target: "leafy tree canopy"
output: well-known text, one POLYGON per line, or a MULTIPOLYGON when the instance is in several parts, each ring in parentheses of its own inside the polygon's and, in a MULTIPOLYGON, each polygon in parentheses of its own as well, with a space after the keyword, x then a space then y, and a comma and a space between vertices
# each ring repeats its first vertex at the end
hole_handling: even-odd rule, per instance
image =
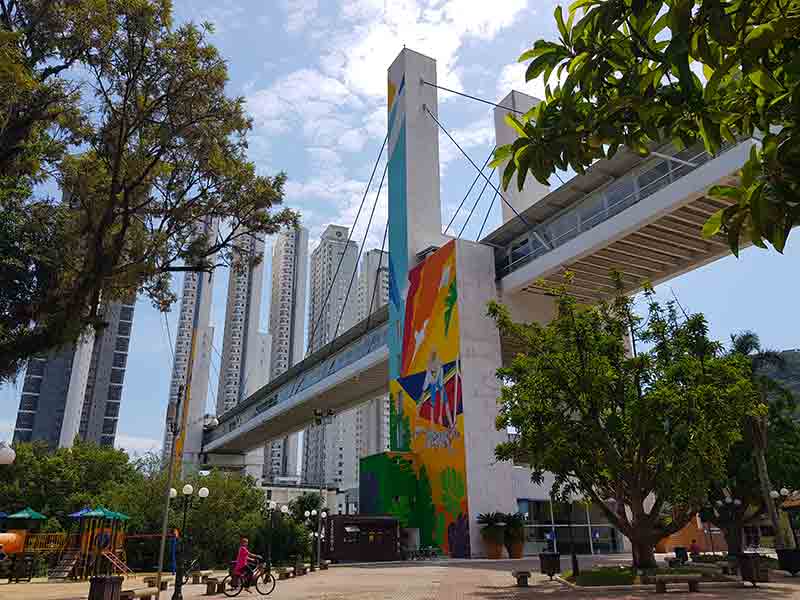
POLYGON ((595 160, 612 157, 623 144, 645 156, 653 145, 671 141, 680 147, 702 142, 709 153, 717 153, 724 143, 752 137, 762 139, 743 168, 739 187, 718 186, 710 193, 735 199, 737 203, 711 217, 703 231, 710 236, 724 229, 734 254, 748 240, 763 248, 768 242, 781 253, 792 227, 800 222, 800 148, 800 2, 795 0, 578 0, 571 5, 566 21, 560 6, 554 12, 561 38, 557 41, 539 40, 518 59, 528 63, 526 81, 542 76, 547 84, 554 72, 561 82, 546 87, 546 98, 521 119, 509 114, 508 121, 520 133, 517 142, 497 149, 495 165, 509 161, 502 178, 507 187, 516 172, 520 190, 529 172, 544 184, 556 170, 570 167, 580 174, 595 160))
POLYGON ((247 156, 247 136, 252 123, 245 113, 243 99, 226 95, 228 72, 224 59, 207 39, 210 25, 173 27, 170 0, 0 0, 0 209, 4 216, 0 247, 0 378, 14 375, 27 358, 75 340, 89 328, 103 327, 102 302, 144 294, 164 311, 175 301, 170 275, 177 271, 209 271, 224 263, 239 266, 257 258, 250 251, 250 236, 263 236, 297 223, 297 215, 288 209, 276 210, 282 202, 285 175, 261 176, 247 156), (57 184, 63 197, 57 200, 42 196, 40 184, 57 184))
POLYGON ((489 310, 506 339, 512 340, 517 351, 510 365, 497 371, 503 383, 497 428, 513 427, 518 435, 496 448, 497 459, 522 461, 530 464, 534 480, 541 482, 545 471, 555 474, 553 496, 586 498, 597 504, 619 530, 631 540, 636 567, 654 566, 653 547, 658 540, 682 528, 704 504, 710 484, 723 478, 730 447, 742 438, 742 416, 762 410, 750 380, 748 360, 722 353, 719 345, 709 339, 707 322, 701 314, 679 315, 674 304, 660 305, 648 290, 648 317, 644 321, 632 310, 632 300, 624 295, 617 275, 619 291, 613 299, 591 308, 581 305, 563 289, 547 290, 556 295, 557 315, 548 325, 513 322, 506 308, 492 303, 489 310), (649 349, 640 352, 643 342, 649 349))

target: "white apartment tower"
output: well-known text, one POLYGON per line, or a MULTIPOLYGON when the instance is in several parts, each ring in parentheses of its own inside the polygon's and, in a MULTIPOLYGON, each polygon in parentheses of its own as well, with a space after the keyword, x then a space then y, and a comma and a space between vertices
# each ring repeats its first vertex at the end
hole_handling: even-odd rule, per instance
POLYGON ((266 384, 268 380, 268 370, 264 368, 270 361, 264 355, 269 349, 267 334, 259 331, 261 300, 263 281, 263 264, 264 242, 255 235, 246 235, 239 238, 229 276, 227 301, 217 400, 217 414, 221 414, 232 408, 252 392, 266 384))
MULTIPOLYGON (((336 337, 354 325, 357 313, 355 299, 357 292, 354 282, 348 298, 347 293, 351 280, 357 268, 358 246, 354 241, 348 242, 348 228, 330 224, 323 233, 319 246, 312 252, 310 264, 310 299, 308 333, 309 337, 308 352, 313 353, 336 337)), ((357 486, 357 457, 355 440, 357 408, 337 415, 331 424, 306 428, 304 437, 303 481, 310 484, 330 484, 345 490, 357 486)))
MULTIPOLYGON (((276 236, 273 247, 271 297, 269 328, 271 339, 271 354, 270 379, 277 377, 303 358, 306 309, 306 282, 308 271, 308 232, 304 227, 285 229, 276 236)), ((297 457, 300 433, 267 443, 264 476, 266 480, 273 481, 279 477, 299 477, 299 466, 297 457)))
MULTIPOLYGON (((362 321, 388 303, 388 252, 374 249, 364 253, 358 278, 357 313, 357 320, 362 321)), ((372 400, 358 407, 356 415, 356 449, 357 459, 389 450, 389 401, 388 394, 372 400)), ((356 467, 356 481, 358 481, 358 461, 356 467)))
MULTIPOLYGON (((178 417, 181 424, 182 445, 181 456, 176 457, 184 463, 198 463, 202 440, 202 421, 206 407, 214 328, 209 325, 213 286, 213 273, 185 272, 174 349, 173 365, 168 400, 170 404, 182 407, 178 417), (178 397, 183 387, 183 399, 178 397)), ((163 453, 168 457, 174 445, 168 422, 164 432, 163 453)), ((199 233, 212 240, 216 237, 216 225, 208 222, 199 233)))

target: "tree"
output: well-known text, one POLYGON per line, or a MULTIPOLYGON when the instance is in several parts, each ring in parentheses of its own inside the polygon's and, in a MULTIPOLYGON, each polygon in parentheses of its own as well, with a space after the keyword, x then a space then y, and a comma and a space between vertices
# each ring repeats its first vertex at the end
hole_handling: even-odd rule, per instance
POLYGON ((511 340, 518 351, 509 365, 497 371, 503 384, 497 428, 513 427, 518 435, 496 448, 497 459, 523 461, 531 465, 533 481, 542 482, 545 471, 555 475, 552 493, 557 497, 581 497, 593 501, 632 543, 634 567, 641 568, 655 566, 653 547, 658 540, 683 528, 704 504, 711 483, 722 478, 730 446, 741 439, 741 417, 759 408, 749 376, 747 360, 722 353, 719 345, 709 340, 706 319, 699 313, 680 319, 672 302, 662 307, 647 290, 649 310, 645 322, 633 312, 632 300, 623 294, 619 274, 614 274, 619 289, 613 298, 594 307, 582 306, 562 288, 545 288, 556 297, 557 315, 548 325, 513 322, 506 308, 493 302, 488 310, 505 338, 511 340), (643 342, 650 348, 637 352, 643 342))
POLYGON ((791 434, 795 404, 792 394, 764 372, 766 367, 775 367, 780 368, 783 364, 781 354, 775 351, 762 348, 757 334, 751 331, 731 335, 731 354, 746 357, 751 363, 751 377, 762 403, 770 406, 771 410, 754 415, 748 419, 753 461, 755 465, 761 497, 772 524, 775 529, 777 546, 781 548, 794 548, 794 539, 786 519, 781 518, 774 500, 769 496, 773 488, 767 458, 770 441, 770 429, 780 427, 782 432, 791 434))
MULTIPOLYGON (((240 536, 253 536, 263 524, 264 495, 251 477, 217 471, 213 471, 206 477, 194 475, 182 481, 176 479, 171 486, 179 490, 188 482, 196 490, 188 515, 186 531, 182 531, 182 495, 171 503, 169 527, 180 531, 187 541, 191 557, 199 559, 203 566, 226 566, 234 557, 240 536), (211 491, 207 499, 198 499, 196 492, 203 485, 211 491)), ((113 486, 101 498, 102 504, 129 515, 128 532, 136 534, 157 534, 161 532, 166 481, 166 471, 151 468, 159 463, 156 456, 137 462, 135 475, 113 486)), ((156 558, 157 542, 153 541, 150 550, 153 556, 141 567, 150 568, 156 558)))
MULTIPOLYGON (((176 298, 170 287, 172 272, 208 272, 225 263, 238 268, 259 258, 252 253, 250 241, 297 223, 297 215, 289 209, 273 210, 281 204, 285 175, 261 176, 247 157, 247 134, 251 127, 242 98, 229 98, 224 90, 228 80, 226 62, 206 39, 210 26, 172 26, 170 1, 164 0, 111 0, 82 3, 34 0, 27 2, 0 2, 0 11, 24 16, 20 22, 48 23, 48 35, 80 37, 72 44, 39 51, 17 31, 22 25, 5 25, 16 37, 25 73, 35 81, 50 60, 62 60, 71 77, 93 93, 82 100, 80 115, 63 109, 70 136, 61 138, 54 151, 49 127, 28 127, 22 141, 7 141, 17 164, 30 149, 32 167, 2 178, 3 138, 0 134, 0 208, 11 223, 5 229, 12 237, 0 244, 0 268, 16 283, 0 293, 0 377, 11 377, 28 358, 76 340, 89 329, 103 328, 102 303, 145 293, 159 309, 167 310, 176 298), (60 201, 35 197, 32 184, 48 180, 41 164, 53 164, 54 178, 64 194, 60 201), (87 7, 86 23, 73 26, 73 4, 87 7)), ((18 118, 19 98, 13 96, 4 110, 10 122, 18 118)), ((79 106, 65 93, 59 102, 79 106)), ((65 77, 65 69, 47 77, 65 77)), ((52 85, 67 86, 65 78, 52 85)))
POLYGON ((313 510, 321 511, 323 506, 322 498, 318 492, 304 493, 289 502, 289 508, 293 519, 298 523, 311 523, 316 524, 315 520, 305 516, 306 511, 310 512, 313 510))
POLYGON ((502 178, 506 187, 516 172, 520 190, 528 173, 544 184, 556 170, 570 167, 580 174, 596 159, 612 157, 622 145, 646 156, 654 145, 671 141, 680 147, 702 142, 709 153, 717 153, 723 144, 744 137, 762 138, 743 168, 738 187, 718 186, 709 193, 734 199, 736 203, 712 216, 703 231, 710 236, 724 229, 734 254, 746 240, 764 248, 768 242, 781 253, 792 227, 800 222, 800 128, 800 4, 795 0, 578 0, 571 5, 566 23, 560 6, 554 12, 561 38, 557 41, 539 40, 518 59, 528 64, 526 81, 543 76, 546 84, 554 72, 564 81, 547 87, 545 100, 520 119, 510 114, 506 119, 520 134, 519 140, 496 151, 496 166, 509 161, 502 178))
POLYGON ((14 463, 4 468, 4 477, 0 482, 0 504, 6 512, 18 511, 28 506, 58 521, 62 529, 67 530, 71 523, 68 515, 85 507, 94 505, 116 484, 126 481, 135 475, 135 470, 124 451, 76 440, 72 448, 60 448, 53 453, 44 442, 15 444, 16 458, 14 463))

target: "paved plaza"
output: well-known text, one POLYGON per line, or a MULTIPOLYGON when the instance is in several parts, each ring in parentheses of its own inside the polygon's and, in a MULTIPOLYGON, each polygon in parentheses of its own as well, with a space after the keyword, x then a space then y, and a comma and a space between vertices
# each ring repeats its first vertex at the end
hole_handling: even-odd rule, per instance
MULTIPOLYGON (((578 591, 538 574, 538 559, 518 561, 447 561, 426 563, 340 566, 294 579, 279 582, 270 598, 284 600, 512 600, 534 598, 566 600, 635 600, 658 597, 652 587, 634 592, 578 591), (515 588, 510 573, 513 569, 527 568, 536 573, 529 589, 515 588)), ((749 586, 725 587, 702 585, 700 593, 669 592, 668 598, 690 598, 696 600, 728 599, 757 600, 800 599, 800 577, 794 580, 778 575, 771 582, 754 589, 749 586)), ((37 582, 28 584, 0 584, 0 599, 5 600, 85 600, 88 595, 88 583, 51 584, 37 582)), ((205 598, 205 586, 189 585, 184 588, 184 599, 205 598)), ((625 557, 582 558, 580 562, 628 563, 630 559, 625 557)), ((141 586, 141 580, 128 580, 124 584, 125 589, 141 586)), ((173 591, 162 592, 159 600, 170 600, 173 591)), ((259 598, 254 589, 252 594, 242 593, 239 598, 259 598)), ((213 598, 225 598, 220 594, 213 598)))

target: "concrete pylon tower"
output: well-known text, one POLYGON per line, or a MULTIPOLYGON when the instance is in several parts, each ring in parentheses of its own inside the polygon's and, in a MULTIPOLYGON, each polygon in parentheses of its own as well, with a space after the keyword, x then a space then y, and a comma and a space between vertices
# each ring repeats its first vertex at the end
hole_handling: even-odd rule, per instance
MULTIPOLYGON (((512 144, 518 137, 518 133, 506 121, 506 115, 510 114, 519 117, 541 102, 541 100, 518 91, 513 90, 498 103, 500 107, 494 107, 494 116, 496 139, 497 146, 512 144)), ((517 217, 514 210, 519 214, 546 196, 549 192, 549 187, 540 183, 530 175, 526 180, 522 191, 517 190, 516 178, 503 194, 511 207, 498 197, 501 208, 503 224, 517 217)), ((507 162, 499 167, 497 171, 501 180, 507 162)))
POLYGON ((494 448, 503 438, 494 428, 499 390, 495 374, 500 364, 500 343, 497 328, 485 315, 487 302, 496 297, 493 249, 470 241, 445 239, 441 232, 439 181, 438 126, 432 115, 436 115, 436 72, 434 60, 404 48, 389 70, 389 238, 390 242, 389 329, 390 453, 362 458, 360 468, 360 505, 377 514, 392 513, 393 504, 382 506, 383 498, 403 499, 415 507, 408 526, 420 529, 420 545, 436 546, 454 558, 484 555, 476 515, 483 512, 516 510, 509 467, 494 461, 494 448), (407 485, 409 471, 417 477, 413 485, 407 485))

